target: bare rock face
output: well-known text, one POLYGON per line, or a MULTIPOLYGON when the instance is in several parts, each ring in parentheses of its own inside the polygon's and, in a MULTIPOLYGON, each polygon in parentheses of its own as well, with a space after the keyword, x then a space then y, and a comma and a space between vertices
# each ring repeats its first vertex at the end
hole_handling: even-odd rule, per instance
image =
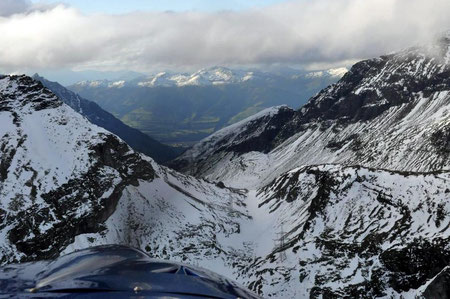
POLYGON ((450 298, 450 267, 447 267, 439 273, 426 288, 423 294, 426 299, 439 298, 446 298, 444 299, 450 298))
POLYGON ((57 188, 40 195, 47 205, 19 211, 14 217, 26 221, 19 222, 8 234, 9 241, 14 244, 18 251, 23 253, 27 256, 22 261, 53 258, 59 255, 60 251, 73 242, 76 235, 88 233, 98 233, 106 228, 102 225, 114 212, 124 189, 128 185, 138 185, 139 180, 152 181, 156 175, 151 163, 142 160, 137 153, 129 153, 129 147, 111 135, 104 135, 104 143, 94 145, 91 149, 90 159, 96 162, 89 170, 80 176, 69 180, 57 188), (117 171, 117 175, 121 176, 121 182, 117 184, 114 176, 104 174, 104 167, 109 167, 117 171), (43 225, 51 220, 54 227, 43 233, 39 230, 39 226, 43 225), (87 207, 91 210, 80 218, 75 212, 87 207), (111 195, 103 197, 105 190, 111 190, 111 195))

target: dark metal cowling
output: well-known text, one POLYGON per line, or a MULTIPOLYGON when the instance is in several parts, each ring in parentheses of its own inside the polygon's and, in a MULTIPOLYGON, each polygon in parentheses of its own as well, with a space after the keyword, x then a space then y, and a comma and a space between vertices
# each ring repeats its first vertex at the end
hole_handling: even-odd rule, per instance
POLYGON ((106 245, 82 250, 60 257, 53 261, 44 261, 3 266, 0 270, 0 298, 163 298, 248 298, 255 299, 259 297, 243 287, 228 279, 209 271, 178 263, 152 259, 142 251, 125 246, 113 245, 106 245))

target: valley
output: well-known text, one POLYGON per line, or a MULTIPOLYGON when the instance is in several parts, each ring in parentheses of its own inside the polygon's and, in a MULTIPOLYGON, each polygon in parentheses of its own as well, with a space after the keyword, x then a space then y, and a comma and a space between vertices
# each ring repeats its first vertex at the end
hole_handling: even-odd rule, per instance
POLYGON ((128 81, 82 81, 67 88, 98 104, 104 109, 111 113, 128 125, 141 131, 163 143, 176 146, 191 146, 219 129, 241 120, 268 107, 285 104, 291 107, 297 108, 304 104, 309 98, 326 86, 336 81, 345 73, 346 69, 308 73, 300 71, 286 70, 280 73, 272 72, 232 70, 224 67, 215 67, 188 74, 173 74, 163 73, 148 77, 142 77, 128 81))

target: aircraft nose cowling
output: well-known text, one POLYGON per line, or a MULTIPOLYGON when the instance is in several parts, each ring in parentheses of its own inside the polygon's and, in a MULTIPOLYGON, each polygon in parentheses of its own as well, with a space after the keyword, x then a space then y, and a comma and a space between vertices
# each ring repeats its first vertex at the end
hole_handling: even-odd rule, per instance
POLYGON ((142 251, 125 246, 117 245, 107 245, 94 247, 74 252, 60 257, 52 261, 47 261, 10 265, 0 268, 0 295, 16 295, 20 297, 58 298, 64 297, 103 298, 106 292, 108 297, 169 298, 234 298, 260 298, 255 294, 234 282, 226 278, 207 270, 179 263, 152 259, 142 251))

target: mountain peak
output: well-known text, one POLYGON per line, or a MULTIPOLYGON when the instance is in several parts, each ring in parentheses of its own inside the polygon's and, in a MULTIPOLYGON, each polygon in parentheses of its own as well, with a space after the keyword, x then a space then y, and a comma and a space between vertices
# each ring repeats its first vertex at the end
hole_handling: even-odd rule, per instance
POLYGON ((323 90, 309 101, 301 110, 303 120, 308 122, 313 119, 329 120, 338 119, 343 122, 365 121, 376 117, 392 107, 397 107, 411 102, 421 96, 427 97, 434 92, 447 90, 450 79, 448 75, 450 58, 449 43, 434 43, 429 46, 410 48, 396 53, 358 62, 348 71, 340 81, 323 90))
POLYGON ((39 79, 44 78, 37 73, 35 73, 30 77, 37 81, 39 81, 39 79))
POLYGON ((52 93, 39 82, 28 76, 24 75, 2 75, 0 78, 0 92, 1 96, 0 101, 0 108, 3 110, 10 110, 16 107, 29 107, 35 110, 40 110, 48 108, 54 108, 59 106, 63 103, 52 93))

